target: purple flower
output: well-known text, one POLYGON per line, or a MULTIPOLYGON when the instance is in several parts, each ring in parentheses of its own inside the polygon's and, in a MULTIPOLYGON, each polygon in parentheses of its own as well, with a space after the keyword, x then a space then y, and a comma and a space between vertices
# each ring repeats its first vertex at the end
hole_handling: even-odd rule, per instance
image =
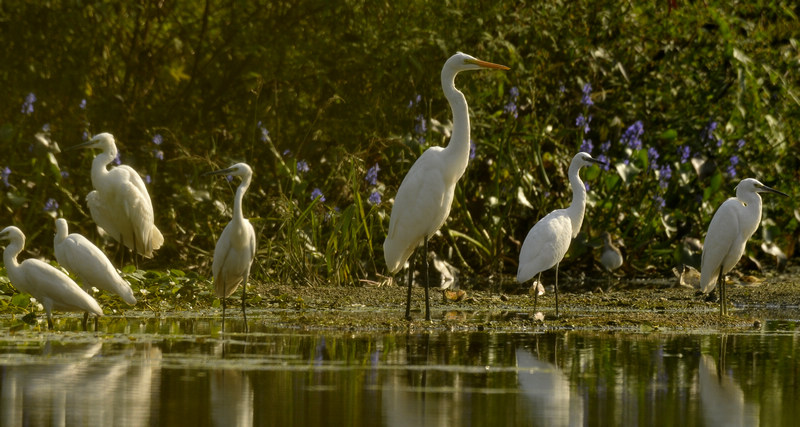
POLYGON ((373 205, 377 205, 381 203, 381 194, 376 190, 369 195, 368 202, 373 205))
POLYGON ((289 149, 285 149, 282 153, 282 154, 284 157, 291 156, 291 151, 289 149))
POLYGON ((427 122, 423 114, 419 114, 415 119, 414 133, 418 135, 418 142, 422 145, 425 141, 425 137, 423 136, 427 131, 427 122))
POLYGON ((152 139, 152 142, 156 145, 161 145, 163 142, 163 137, 159 134, 155 134, 152 139))
POLYGON ((658 171, 659 173, 659 183, 660 187, 666 189, 669 185, 669 181, 672 175, 672 171, 671 167, 667 164, 660 167, 658 171))
POLYGON ((583 127, 583 131, 585 135, 586 134, 590 131, 589 123, 590 123, 592 119, 592 115, 587 116, 589 117, 585 117, 583 116, 585 115, 581 114, 576 118, 576 126, 579 127, 583 127))
POLYGON ((8 187, 10 186, 9 180, 8 180, 10 175, 12 172, 10 168, 6 166, 5 166, 0 174, 2 177, 3 182, 7 188, 8 187))
POLYGON ((475 159, 474 158, 476 154, 476 145, 471 139, 470 142, 470 149, 469 160, 475 159))
POLYGON ((515 119, 518 118, 518 114, 517 105, 513 102, 515 101, 511 100, 504 107, 504 112, 514 117, 515 119))
POLYGON ((657 150, 653 147, 649 147, 648 150, 648 157, 649 167, 652 169, 656 167, 657 165, 656 161, 658 160, 659 156, 659 154, 657 150))
POLYGON ((22 113, 28 115, 32 114, 34 111, 34 104, 37 100, 35 94, 31 92, 26 97, 21 110, 22 113))
POLYGON ((42 131, 46 132, 50 132, 50 125, 49 123, 45 123, 42 127, 42 131))
POLYGON ((308 163, 304 160, 299 160, 296 165, 296 168, 298 172, 305 173, 309 171, 310 169, 308 163))
POLYGON ((603 143, 600 145, 600 149, 602 153, 607 153, 610 148, 611 144, 610 141, 607 140, 607 141, 603 143))
MULTIPOLYGON (((610 170, 610 162, 608 158, 605 154, 600 154, 596 159, 604 163, 605 164, 601 166, 602 169, 606 171, 610 170)), ((601 143, 601 147, 602 149, 602 145, 601 143)))
POLYGON ((737 155, 733 155, 732 157, 731 155, 730 161, 731 165, 735 166, 738 165, 739 161, 739 157, 737 155))
POLYGON ((520 93, 518 88, 515 86, 514 86, 510 88, 509 93, 512 99, 516 100, 519 96, 520 93))
POLYGON ((46 212, 51 212, 55 211, 59 208, 59 204, 58 203, 55 199, 51 198, 49 198, 45 204, 43 210, 46 212))
POLYGON ((146 184, 150 184, 152 181, 152 179, 150 175, 148 173, 146 176, 145 174, 145 179, 144 179, 146 184))
POLYGON ((737 155, 733 155, 730 159, 730 164, 727 169, 727 171, 730 177, 733 178, 737 176, 736 170, 735 168, 737 164, 738 166, 739 160, 739 159, 737 155))
POLYGON ((582 92, 582 98, 581 103, 586 106, 590 106, 594 105, 594 104, 591 97, 592 87, 590 83, 586 83, 583 87, 582 92))
POLYGON ((562 92, 562 94, 566 92, 566 88, 564 84, 560 84, 559 89, 558 89, 561 94, 562 92))
POLYGON ((635 123, 628 127, 622 136, 620 142, 626 145, 631 149, 638 150, 642 148, 642 144, 641 137, 643 134, 643 125, 641 121, 636 121, 635 123))
POLYGON ((593 144, 591 140, 592 139, 584 139, 580 147, 580 151, 585 152, 591 154, 591 153, 593 149, 593 144))
POLYGON ((83 141, 87 141, 89 138, 89 133, 87 131, 83 131, 82 135, 82 139, 83 141))
POLYGON ((689 146, 687 145, 683 145, 678 148, 678 153, 680 157, 680 161, 682 165, 683 164, 686 163, 689 159, 691 154, 691 150, 689 146))
POLYGON ((716 139, 713 133, 717 128, 719 124, 715 121, 713 121, 706 127, 705 132, 706 139, 710 140, 714 140, 716 139))
POLYGON ((584 182, 584 185, 585 189, 587 192, 590 191, 590 184, 588 182, 584 182))
POLYGON ((659 207, 659 210, 663 209, 665 206, 665 200, 659 195, 657 195, 653 197, 653 199, 659 207))
POLYGON ((156 159, 161 160, 165 159, 164 158, 164 154, 162 150, 153 150, 154 155, 156 159))
POLYGON ((60 173, 61 177, 64 178, 70 177, 69 176, 69 172, 65 170, 61 170, 60 173))
POLYGON ((116 156, 113 161, 114 164, 116 165, 120 165, 121 163, 121 159, 120 155, 122 155, 118 152, 116 156))
POLYGON ((325 200, 326 200, 324 195, 319 188, 314 188, 312 191, 311 196, 311 200, 315 200, 319 199, 320 202, 325 202, 325 200))
POLYGON ((745 144, 745 140, 743 139, 739 139, 737 142, 737 148, 741 150, 744 146, 745 144))
POLYGON ((257 121, 257 126, 259 129, 260 133, 260 137, 259 137, 262 142, 265 142, 269 140, 269 132, 263 125, 261 121, 257 121))
POLYGON ((377 185, 377 178, 378 172, 380 168, 377 162, 375 165, 368 169, 365 179, 371 186, 377 185))
POLYGON ((87 103, 86 99, 82 99, 80 103, 79 104, 79 108, 83 110, 85 110, 87 105, 87 103))

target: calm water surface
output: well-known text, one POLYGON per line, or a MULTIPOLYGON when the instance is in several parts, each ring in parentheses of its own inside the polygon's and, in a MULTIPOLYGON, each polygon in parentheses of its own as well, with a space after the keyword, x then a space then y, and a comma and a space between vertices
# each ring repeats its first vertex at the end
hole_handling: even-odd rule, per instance
MULTIPOLYGON (((601 332, 575 331, 515 333, 483 332, 343 333, 260 326, 256 315, 249 334, 229 334, 220 338, 218 319, 125 318, 116 320, 108 334, 78 333, 78 318, 64 320, 59 326, 77 332, 4 331, 0 337, 0 425, 169 425, 337 425, 459 426, 479 425, 661 425, 704 426, 797 425, 800 414, 800 323, 793 321, 767 322, 760 330, 745 334, 601 332)), ((231 323, 229 331, 242 326, 231 323)))

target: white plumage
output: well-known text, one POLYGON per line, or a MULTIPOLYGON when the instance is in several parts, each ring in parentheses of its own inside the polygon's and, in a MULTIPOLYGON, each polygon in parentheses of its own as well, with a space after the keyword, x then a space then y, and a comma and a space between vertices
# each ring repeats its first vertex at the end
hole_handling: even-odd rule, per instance
POLYGON ((544 271, 556 266, 555 294, 556 298, 556 316, 558 316, 558 265, 568 251, 572 239, 577 236, 580 230, 585 212, 586 190, 579 174, 580 168, 593 164, 602 164, 604 163, 591 157, 588 153, 580 152, 572 158, 568 172, 568 176, 571 186, 573 195, 571 204, 568 208, 555 210, 545 216, 532 227, 524 241, 520 251, 517 278, 518 283, 524 283, 544 271))
POLYGON ((86 199, 92 217, 100 230, 143 256, 151 258, 154 251, 160 248, 165 239, 154 223, 154 213, 150 197, 142 179, 136 171, 127 165, 119 165, 109 170, 105 168, 117 157, 117 150, 113 136, 108 133, 100 133, 87 142, 70 148, 98 148, 104 150, 93 159, 91 174, 94 190, 88 194, 86 199))
POLYGON ((748 178, 741 181, 736 187, 736 197, 729 198, 721 205, 711 220, 703 246, 701 266, 700 288, 703 293, 710 293, 715 287, 719 279, 720 285, 720 315, 727 315, 726 301, 727 293, 723 277, 737 264, 744 252, 746 243, 756 230, 761 220, 762 200, 758 192, 769 192, 786 196, 786 194, 766 186, 754 178, 748 178))
POLYGON ((44 262, 36 259, 28 259, 18 263, 16 258, 24 247, 25 237, 21 230, 14 226, 10 226, 0 231, 0 240, 6 240, 10 241, 3 253, 4 262, 9 279, 14 286, 21 291, 30 294, 40 302, 46 311, 49 329, 52 329, 52 310, 89 312, 101 317, 103 313, 98 303, 63 272, 44 262))
POLYGON ((68 225, 65 219, 59 218, 55 220, 57 230, 54 239, 55 256, 58 263, 79 278, 85 291, 93 287, 118 295, 128 304, 133 305, 137 302, 129 283, 123 279, 103 252, 82 235, 75 233, 68 234, 68 225))
POLYGON ((212 267, 216 295, 223 300, 223 331, 224 323, 225 299, 235 292, 238 286, 242 283, 242 309, 245 322, 245 330, 247 330, 245 307, 246 286, 250 270, 256 251, 256 239, 254 230, 250 222, 243 216, 242 207, 243 196, 250 184, 253 170, 246 163, 237 163, 229 168, 207 173, 207 175, 225 175, 240 176, 242 180, 235 194, 234 201, 233 218, 225 227, 216 244, 212 267))
MULTIPOLYGON (((453 128, 450 142, 447 147, 432 147, 426 150, 411 167, 398 189, 392 210, 388 232, 384 245, 384 255, 388 271, 393 274, 400 270, 421 243, 427 244, 427 239, 437 231, 448 217, 456 184, 465 171, 469 160, 470 144, 470 129, 467 103, 463 94, 454 85, 455 76, 461 71, 484 69, 508 69, 508 67, 479 60, 469 55, 459 52, 447 60, 441 72, 441 82, 443 91, 450 105, 453 115, 453 128)), ((411 281, 409 279, 406 317, 410 318, 410 305, 411 281)), ((430 321, 430 314, 426 280, 426 319, 430 321)))

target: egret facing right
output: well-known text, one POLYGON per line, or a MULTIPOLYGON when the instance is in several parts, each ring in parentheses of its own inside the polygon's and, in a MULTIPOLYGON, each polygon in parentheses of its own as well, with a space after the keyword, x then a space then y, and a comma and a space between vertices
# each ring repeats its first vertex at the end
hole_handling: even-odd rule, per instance
POLYGON ((164 241, 163 235, 154 224, 154 212, 149 194, 142 179, 136 171, 127 165, 119 165, 109 170, 105 168, 117 157, 117 150, 113 136, 108 133, 100 133, 87 142, 69 148, 98 148, 104 150, 92 161, 91 177, 94 190, 88 194, 86 199, 93 219, 99 228, 126 247, 133 249, 135 261, 137 252, 147 258, 151 258, 154 251, 160 248, 164 241))
POLYGON ((227 225, 220 236, 215 248, 212 269, 216 295, 222 299, 223 311, 223 318, 222 331, 224 332, 226 298, 233 294, 239 285, 242 284, 242 308, 245 332, 248 330, 245 308, 246 294, 246 288, 251 266, 256 252, 256 239, 254 230, 250 222, 243 216, 242 207, 243 197, 251 182, 252 170, 246 163, 238 163, 228 168, 207 173, 204 175, 229 175, 243 177, 241 182, 235 193, 234 202, 233 218, 227 225))
MULTIPOLYGON (((395 198, 391 213, 389 227, 383 247, 386 265, 391 275, 399 271, 421 243, 424 245, 425 278, 426 320, 430 320, 427 245, 428 240, 443 224, 449 215, 456 184, 465 171, 469 160, 470 146, 470 130, 468 106, 464 94, 455 87, 455 77, 459 72, 469 70, 492 69, 508 70, 508 67, 479 60, 469 55, 459 52, 447 59, 441 71, 441 83, 443 91, 450 105, 453 116, 453 127, 450 142, 446 147, 433 146, 428 149, 416 160, 402 181, 395 198)), ((410 305, 412 286, 412 267, 410 267, 406 310, 405 318, 410 320, 410 305)))
POLYGON ((743 254, 747 240, 753 235, 761 221, 762 205, 762 199, 758 193, 763 192, 774 193, 788 197, 787 194, 766 186, 754 178, 748 178, 741 181, 736 187, 736 197, 729 198, 722 204, 714 215, 710 223, 703 247, 701 266, 700 288, 703 293, 708 293, 713 290, 718 279, 720 290, 720 316, 728 315, 726 306, 727 294, 724 277, 738 262, 743 254))
MULTIPOLYGON (((582 167, 594 164, 604 165, 605 163, 595 159, 585 152, 580 152, 572 158, 568 171, 568 176, 573 195, 569 208, 554 210, 545 216, 533 226, 526 237, 520 251, 517 281, 521 284, 531 279, 538 274, 540 280, 542 271, 547 270, 555 266, 556 270, 555 287, 556 317, 558 317, 558 265, 568 251, 572 239, 578 235, 584 218, 586 198, 586 189, 579 175, 579 171, 582 167)), ((534 292, 535 302, 539 292, 534 292)))

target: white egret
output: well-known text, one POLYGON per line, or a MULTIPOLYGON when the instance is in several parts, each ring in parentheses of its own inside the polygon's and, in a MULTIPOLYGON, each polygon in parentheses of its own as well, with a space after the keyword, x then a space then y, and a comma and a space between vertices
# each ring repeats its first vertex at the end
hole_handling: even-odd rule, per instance
POLYGON ((252 170, 246 163, 238 163, 228 168, 207 173, 203 175, 225 175, 240 176, 242 180, 235 193, 233 215, 232 219, 224 229, 218 240, 215 248, 212 269, 216 295, 222 299, 223 311, 223 320, 222 331, 224 332, 226 298, 233 294, 239 285, 242 284, 242 309, 244 320, 245 333, 248 329, 245 308, 246 294, 246 288, 251 266, 256 254, 256 238, 254 230, 249 221, 243 216, 242 207, 243 197, 251 182, 252 170))
POLYGON ((153 257, 153 252, 161 247, 164 241, 163 235, 154 224, 154 213, 150 197, 141 176, 132 168, 126 165, 119 165, 109 170, 105 168, 117 157, 117 150, 113 136, 108 133, 100 133, 85 143, 71 147, 70 150, 80 148, 99 148, 103 151, 95 157, 92 163, 91 177, 94 190, 89 193, 86 199, 92 217, 99 229, 118 241, 123 245, 133 250, 134 261, 137 253, 148 258, 153 257))
POLYGON ((53 328, 52 315, 52 310, 89 312, 98 316, 103 316, 102 309, 94 299, 79 287, 76 283, 60 270, 42 261, 35 259, 28 259, 18 263, 16 258, 25 246, 25 236, 19 228, 13 226, 9 226, 0 231, 0 240, 6 240, 10 242, 5 249, 3 254, 4 262, 8 276, 11 282, 18 290, 30 294, 42 304, 46 312, 49 330, 53 328))
MULTIPOLYGON (((555 266, 555 286, 556 318, 558 314, 558 265, 567 252, 572 239, 578 235, 584 218, 586 198, 586 190, 578 172, 582 167, 594 164, 604 165, 604 163, 591 157, 588 153, 580 152, 572 158, 568 171, 568 176, 573 195, 569 208, 555 210, 546 215, 533 226, 525 239, 520 251, 517 278, 518 283, 524 283, 539 274, 537 281, 541 282, 541 272, 555 266)), ((538 292, 534 292, 535 302, 538 297, 538 292)))
MULTIPOLYGON (((133 305, 137 302, 129 283, 123 279, 103 252, 82 235, 75 233, 69 234, 67 220, 58 217, 55 221, 57 231, 54 238, 55 257, 58 263, 79 278, 87 292, 93 287, 113 293, 119 296, 129 305, 133 305)), ((95 329, 97 329, 97 318, 95 318, 95 329)), ((83 317, 86 323, 88 313, 83 317)))
POLYGON ((608 281, 610 285, 612 276, 612 272, 622 266, 624 260, 621 251, 613 241, 610 233, 606 231, 603 235, 604 245, 600 260, 601 264, 608 273, 608 281))
POLYGON ((748 178, 741 181, 736 187, 736 197, 731 197, 721 204, 711 220, 703 246, 701 265, 700 289, 704 293, 712 292, 719 280, 720 294, 720 316, 728 315, 726 306, 727 294, 724 277, 738 262, 743 254, 747 240, 753 235, 761 221, 762 201, 759 192, 769 192, 789 197, 787 194, 766 186, 754 178, 748 178))
MULTIPOLYGON (((434 146, 429 148, 416 160, 401 183, 394 201, 387 236, 383 246, 386 264, 389 272, 393 274, 400 270, 420 243, 424 243, 425 275, 426 320, 430 320, 428 269, 428 240, 441 226, 448 217, 456 184, 465 171, 469 160, 470 144, 470 128, 467 102, 463 94, 455 86, 455 77, 459 72, 468 70, 491 69, 508 70, 508 67, 480 60, 466 54, 458 52, 447 60, 441 71, 441 82, 443 91, 450 105, 453 116, 453 126, 450 142, 447 147, 434 146)), ((413 267, 409 267, 409 273, 406 318, 410 320, 410 305, 413 267)))

